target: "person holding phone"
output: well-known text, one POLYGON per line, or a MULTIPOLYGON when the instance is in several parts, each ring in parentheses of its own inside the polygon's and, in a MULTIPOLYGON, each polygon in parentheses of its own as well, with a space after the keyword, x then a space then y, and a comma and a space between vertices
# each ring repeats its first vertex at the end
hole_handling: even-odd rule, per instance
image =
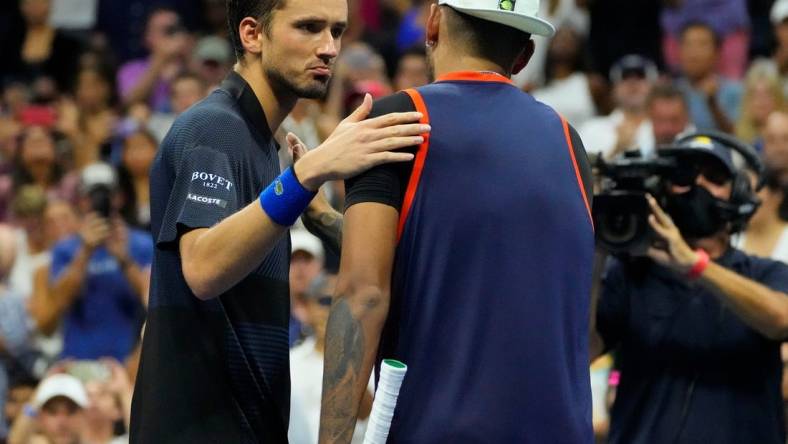
POLYGON ((117 191, 117 179, 114 169, 106 164, 92 164, 82 171, 79 189, 79 210, 84 216, 79 234, 61 241, 53 248, 50 274, 52 302, 63 312, 64 342, 63 357, 78 359, 98 359, 102 357, 111 357, 122 361, 131 353, 136 341, 138 320, 147 296, 150 265, 153 253, 152 241, 147 233, 130 228, 121 220, 119 211, 121 200, 117 191))
POLYGON ((151 52, 147 58, 129 61, 120 68, 117 79, 118 93, 126 106, 139 102, 146 102, 154 111, 163 112, 170 112, 170 102, 171 84, 177 76, 185 70, 189 54, 189 36, 186 29, 181 23, 180 17, 175 10, 163 7, 154 9, 149 15, 144 36, 144 46, 151 52))

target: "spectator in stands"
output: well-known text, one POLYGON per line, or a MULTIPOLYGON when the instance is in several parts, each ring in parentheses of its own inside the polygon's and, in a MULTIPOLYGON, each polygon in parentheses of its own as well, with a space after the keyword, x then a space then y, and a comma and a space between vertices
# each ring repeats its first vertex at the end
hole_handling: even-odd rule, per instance
MULTIPOLYGON (((590 23, 588 13, 584 7, 576 0, 550 0, 539 2, 539 17, 552 24, 555 28, 570 27, 585 39, 588 35, 590 23)), ((544 71, 550 39, 539 36, 531 36, 535 46, 534 53, 525 68, 517 74, 512 76, 512 80, 518 87, 530 91, 545 85, 544 71)))
POLYGON ((750 254, 762 257, 767 257, 788 263, 788 197, 788 183, 781 183, 778 175, 768 170, 764 177, 765 187, 757 194, 761 201, 761 205, 748 224, 746 231, 742 233, 736 241, 736 245, 750 254))
POLYGON ((772 57, 770 61, 780 76, 782 89, 784 97, 788 97, 788 0, 776 0, 772 6, 770 17, 774 37, 776 43, 772 57))
MULTIPOLYGON (((27 322, 28 317, 25 310, 24 299, 21 295, 15 293, 8 287, 8 277, 16 256, 16 240, 13 228, 6 226, 0 226, 0 405, 4 405, 7 398, 9 386, 9 379, 8 370, 23 351, 26 346, 30 334, 27 322)), ((0 410, 0 442, 6 437, 8 432, 3 410, 0 410)))
POLYGON ((550 44, 545 65, 545 87, 533 91, 534 98, 551 106, 568 120, 573 126, 578 127, 591 118, 598 114, 598 110, 606 111, 607 105, 601 97, 606 95, 605 81, 596 75, 588 74, 589 63, 584 52, 584 42, 580 35, 570 27, 564 27, 558 29, 550 44))
POLYGON ((24 110, 30 105, 31 95, 30 89, 26 84, 18 82, 14 82, 8 84, 2 91, 2 96, 0 96, 0 172, 7 173, 11 167, 17 149, 18 139, 23 129, 20 118, 24 110))
POLYGON ((648 155, 653 146, 653 136, 648 122, 647 103, 652 87, 658 77, 657 67, 653 62, 638 55, 628 55, 617 62, 611 69, 610 78, 613 85, 613 98, 617 108, 610 115, 591 119, 581 126, 578 131, 589 153, 600 153, 606 158, 610 159, 630 150, 640 151, 642 155, 648 155))
POLYGON ((334 66, 332 81, 323 112, 318 122, 321 140, 329 136, 343 118, 349 115, 348 107, 352 105, 352 98, 358 97, 359 91, 365 87, 376 86, 381 91, 389 87, 385 63, 382 57, 369 45, 358 42, 344 47, 334 66))
POLYGON ((18 190, 11 203, 13 219, 16 227, 17 247, 16 260, 9 279, 9 285, 19 294, 27 298, 32 294, 33 286, 33 277, 35 270, 42 266, 48 265, 51 259, 50 249, 52 245, 48 241, 45 228, 45 214, 48 203, 46 195, 42 189, 35 185, 26 185, 18 190))
POLYGON ((86 425, 83 429, 81 435, 83 442, 99 444, 129 444, 128 435, 116 436, 116 427, 118 423, 122 424, 124 430, 128 430, 130 419, 131 400, 133 391, 129 376, 123 366, 113 359, 106 359, 99 362, 91 362, 92 365, 98 368, 103 368, 102 374, 96 375, 84 382, 85 389, 88 396, 89 404, 84 412, 86 425))
POLYGON ((197 75, 185 73, 176 78, 173 83, 172 98, 172 110, 176 116, 184 112, 193 105, 204 98, 208 92, 206 80, 197 75))
POLYGON ((61 444, 81 444, 85 442, 80 438, 86 426, 84 413, 89 404, 88 397, 83 384, 80 380, 69 374, 57 373, 45 378, 38 387, 34 396, 32 404, 24 408, 24 413, 15 420, 7 444, 30 444, 34 443, 61 444))
MULTIPOLYGON (((9 385, 8 395, 5 401, 4 414, 7 426, 4 430, 9 430, 10 427, 23 412, 24 406, 30 403, 35 392, 38 382, 27 374, 23 376, 15 378, 10 378, 9 385)), ((0 442, 6 435, 0 434, 0 442)), ((0 428, 4 428, 1 423, 0 428)))
POLYGON ((153 113, 148 119, 140 118, 134 119, 139 123, 133 127, 136 131, 138 124, 147 121, 147 126, 153 134, 158 142, 162 141, 170 129, 176 118, 194 104, 206 97, 208 91, 206 87, 206 82, 198 75, 190 73, 183 73, 176 78, 172 83, 172 93, 171 98, 172 108, 172 112, 167 113, 157 112, 153 113))
POLYGON ((111 77, 108 73, 96 68, 84 68, 78 73, 74 101, 62 101, 59 108, 59 115, 58 130, 67 137, 72 147, 73 165, 76 169, 81 169, 90 164, 107 157, 111 151, 110 144, 112 140, 113 132, 119 118, 113 107, 115 99, 112 87, 113 83, 111 77))
POLYGON ((3 62, 0 68, 0 80, 14 79, 30 83, 38 77, 52 78, 60 92, 65 92, 69 90, 73 82, 77 69, 77 65, 82 48, 79 42, 48 24, 52 0, 8 0, 20 3, 24 24, 24 31, 20 34, 10 34, 0 47, 0 58, 3 62))
POLYGON ((55 136, 50 129, 40 126, 32 126, 23 130, 19 142, 12 170, 10 175, 0 177, 0 212, 4 218, 8 218, 8 207, 13 196, 22 187, 28 185, 35 185, 46 191, 47 197, 69 200, 74 200, 78 178, 74 175, 66 174, 58 160, 55 136))
POLYGON ((425 50, 422 46, 416 46, 403 53, 398 61, 397 68, 394 78, 394 91, 400 91, 425 85, 431 81, 431 74, 425 50))
POLYGON ((79 210, 85 215, 79 235, 60 242, 54 246, 51 269, 52 295, 53 303, 65 309, 63 356, 78 359, 97 359, 101 357, 112 357, 121 361, 130 354, 137 338, 137 322, 148 291, 149 268, 152 258, 152 240, 149 234, 129 228, 118 215, 121 204, 117 190, 117 181, 114 170, 107 164, 94 164, 84 169, 81 176, 79 210))
POLYGON ((51 264, 51 249, 59 242, 77 234, 80 227, 80 221, 73 206, 65 201, 57 200, 48 203, 44 214, 44 229, 48 251, 46 261, 37 261, 40 265, 32 271, 32 292, 30 296, 29 307, 31 315, 35 322, 37 332, 45 339, 43 343, 39 343, 39 347, 49 362, 54 362, 62 351, 62 337, 58 332, 62 317, 68 307, 60 305, 51 292, 49 276, 51 264))
POLYGON ((143 129, 138 129, 125 137, 121 165, 118 169, 121 191, 124 197, 124 204, 121 213, 128 224, 136 228, 148 231, 150 227, 150 194, 149 190, 150 180, 149 172, 158 148, 158 143, 153 134, 143 129))
POLYGON ((675 69, 683 64, 680 47, 683 37, 684 27, 689 23, 701 21, 708 24, 709 29, 717 36, 720 56, 715 62, 721 74, 732 79, 741 79, 746 69, 750 39, 749 32, 750 26, 746 0, 683 0, 664 2, 669 6, 662 10, 663 46, 664 55, 668 66, 675 69))
POLYGON ((763 158, 767 167, 773 170, 783 184, 788 183, 788 112, 779 110, 772 113, 768 118, 763 133, 764 138, 763 149, 763 158))
POLYGON ((699 130, 717 129, 731 134, 734 129, 734 122, 738 119, 742 93, 742 89, 740 83, 721 77, 716 70, 720 54, 720 40, 714 29, 703 22, 693 22, 684 27, 680 35, 680 44, 679 53, 681 76, 677 84, 687 98, 692 120, 699 130))
MULTIPOLYGON (((218 87, 232 68, 236 59, 230 47, 229 41, 225 37, 209 36, 201 39, 197 42, 192 59, 191 68, 199 77, 202 83, 208 86, 211 91, 218 87)), ((176 108, 175 103, 172 108, 176 108)))
POLYGON ((669 84, 658 84, 654 88, 648 101, 648 115, 652 128, 654 143, 656 147, 673 142, 679 134, 693 130, 694 126, 690 119, 689 107, 685 98, 681 91, 669 84))
POLYGON ((164 8, 159 8, 151 12, 147 24, 144 38, 146 47, 150 52, 150 56, 146 58, 128 62, 122 66, 118 73, 118 92, 124 104, 131 104, 140 101, 147 102, 153 111, 168 112, 171 108, 169 97, 172 80, 186 68, 190 49, 190 37, 181 23, 178 13, 172 9, 164 8))
POLYGON ((748 71, 745 79, 744 92, 740 117, 736 125, 736 136, 747 143, 762 144, 762 132, 769 115, 774 111, 782 108, 784 101, 781 84, 777 72, 766 63, 754 62, 748 71))
POLYGON ((304 297, 312 280, 319 275, 323 268, 324 260, 324 249, 319 239, 305 230, 291 230, 290 288, 291 306, 290 335, 290 345, 292 346, 306 334, 304 327, 307 320, 304 304, 304 297))
MULTIPOLYGON (((320 415, 324 352, 326 327, 337 275, 318 274, 310 283, 302 299, 306 313, 306 321, 313 333, 302 343, 291 350, 290 357, 291 379, 291 401, 289 441, 293 444, 312 444, 317 442, 320 415)), ((351 443, 361 444, 366 428, 366 421, 371 409, 372 395, 370 387, 362 400, 358 422, 351 443)))

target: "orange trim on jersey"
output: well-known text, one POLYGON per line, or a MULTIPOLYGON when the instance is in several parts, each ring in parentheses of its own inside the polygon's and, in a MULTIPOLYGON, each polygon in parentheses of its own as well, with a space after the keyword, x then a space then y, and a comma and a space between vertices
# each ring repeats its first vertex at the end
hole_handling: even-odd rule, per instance
POLYGON ((500 83, 513 84, 512 80, 502 75, 488 72, 470 71, 459 71, 445 74, 437 78, 435 82, 450 81, 465 81, 488 82, 495 82, 500 83))
POLYGON ((582 197, 588 213, 593 228, 594 224, 591 208, 587 196, 585 187, 575 154, 568 123, 563 116, 559 116, 561 120, 569 152, 576 175, 577 180, 581 193, 582 197))
MULTIPOLYGON (((423 134, 424 140, 418 148, 414 162, 413 168, 405 194, 398 225, 397 235, 398 242, 403 232, 406 221, 412 206, 419 183, 429 148, 429 134, 423 134)), ((418 112, 422 113, 421 124, 429 124, 429 115, 426 106, 420 93, 414 89, 408 89, 403 91, 408 94, 412 100, 418 112)))

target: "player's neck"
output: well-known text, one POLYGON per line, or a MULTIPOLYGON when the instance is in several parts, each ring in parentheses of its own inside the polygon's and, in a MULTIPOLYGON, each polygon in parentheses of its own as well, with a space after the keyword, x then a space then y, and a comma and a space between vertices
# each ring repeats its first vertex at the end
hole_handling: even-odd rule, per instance
POLYGON ((278 91, 273 87, 259 65, 243 64, 237 63, 234 70, 249 84, 259 101, 262 107, 272 134, 275 134, 283 121, 292 110, 297 101, 297 97, 292 93, 284 91, 278 91))
POLYGON ((446 57, 435 57, 435 78, 454 72, 463 71, 484 71, 497 73, 506 77, 510 77, 510 73, 501 66, 489 60, 464 54, 458 55, 454 54, 446 57))

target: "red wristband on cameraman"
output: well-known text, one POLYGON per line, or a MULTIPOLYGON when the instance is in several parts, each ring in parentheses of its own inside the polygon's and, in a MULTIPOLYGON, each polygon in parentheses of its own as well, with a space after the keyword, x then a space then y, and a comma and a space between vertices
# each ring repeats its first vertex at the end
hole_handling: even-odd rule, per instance
POLYGON ((687 277, 693 280, 698 278, 701 276, 708 266, 710 261, 710 257, 706 251, 701 249, 697 249, 695 254, 698 254, 698 259, 691 269, 687 273, 687 277))

